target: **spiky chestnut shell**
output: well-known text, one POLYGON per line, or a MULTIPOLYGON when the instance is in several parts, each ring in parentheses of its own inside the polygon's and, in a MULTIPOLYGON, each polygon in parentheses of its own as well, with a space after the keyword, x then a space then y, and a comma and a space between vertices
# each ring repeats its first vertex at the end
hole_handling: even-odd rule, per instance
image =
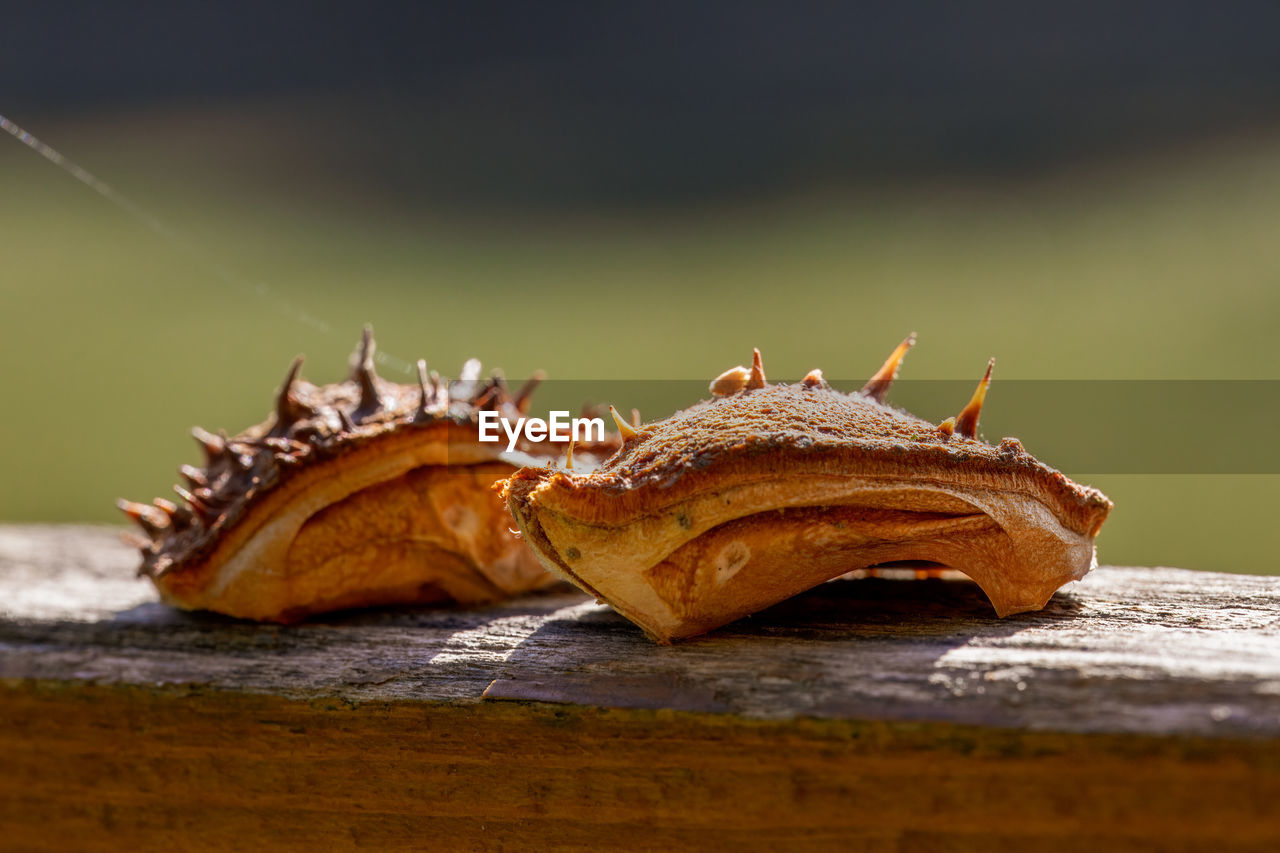
MULTIPOLYGON (((487 408, 512 419, 524 413, 538 375, 512 396, 500 376, 481 381, 479 361, 469 361, 456 381, 443 381, 419 362, 419 383, 407 386, 384 380, 375 373, 373 336, 367 328, 346 381, 318 387, 300 378, 301 357, 294 362, 277 396, 275 412, 265 421, 231 437, 193 431, 205 454, 205 466, 180 469, 187 485, 174 487, 180 501, 157 500, 150 505, 121 502, 121 508, 143 528, 141 574, 151 578, 165 601, 187 609, 205 609, 256 620, 290 622, 315 613, 368 605, 450 602, 476 605, 554 583, 511 529, 510 517, 490 486, 516 469, 502 444, 478 442, 478 415, 487 408)), ((524 446, 523 453, 557 454, 555 445, 524 446)), ((579 459, 611 450, 616 444, 579 450, 579 459)))
POLYGON ((587 475, 538 467, 521 468, 500 487, 523 534, 545 566, 605 601, 661 643, 703 633, 843 574, 899 561, 963 571, 983 588, 1000 616, 1041 607, 1063 583, 1083 576, 1095 563, 1094 538, 1112 506, 1110 500, 1031 457, 1016 439, 1004 439, 998 448, 976 438, 977 419, 991 369, 961 416, 936 425, 882 402, 910 338, 860 393, 846 394, 831 389, 816 370, 797 385, 768 385, 758 354, 753 368, 733 368, 711 383, 714 397, 636 431, 617 454, 587 475))

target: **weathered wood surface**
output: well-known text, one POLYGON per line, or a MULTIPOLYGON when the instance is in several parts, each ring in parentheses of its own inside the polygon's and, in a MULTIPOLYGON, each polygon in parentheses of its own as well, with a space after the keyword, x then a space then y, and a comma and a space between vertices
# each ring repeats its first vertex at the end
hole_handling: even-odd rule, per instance
POLYGON ((431 610, 349 613, 292 627, 262 626, 205 614, 188 614, 158 603, 148 583, 132 577, 136 559, 109 528, 0 528, 0 677, 116 684, 197 685, 302 698, 417 701, 536 700, 593 706, 729 713, 760 719, 811 717, 947 721, 1040 730, 1280 736, 1280 578, 1152 569, 1102 568, 1058 595, 1044 611, 998 620, 977 588, 965 582, 868 580, 834 583, 710 636, 669 647, 656 646, 613 612, 573 592, 535 596, 476 611, 431 610))
POLYGON ((395 610, 345 614, 286 628, 180 612, 159 604, 148 584, 133 577, 136 559, 109 528, 0 527, 0 829, 13 849, 147 847, 230 848, 249 838, 278 846, 663 848, 681 845, 816 849, 845 844, 865 849, 1088 849, 1119 845, 1166 849, 1277 849, 1280 828, 1280 578, 1105 567, 1061 593, 1043 612, 997 620, 977 589, 963 582, 837 582, 706 637, 672 647, 656 647, 618 616, 573 592, 535 596, 479 611, 395 610))

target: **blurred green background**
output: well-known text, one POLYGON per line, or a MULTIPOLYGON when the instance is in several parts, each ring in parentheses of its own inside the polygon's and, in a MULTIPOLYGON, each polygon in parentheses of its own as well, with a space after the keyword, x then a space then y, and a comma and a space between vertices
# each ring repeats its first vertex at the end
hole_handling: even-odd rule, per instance
MULTIPOLYGON (((362 323, 373 323, 382 350, 450 372, 472 354, 515 377, 540 367, 560 379, 707 379, 762 348, 771 377, 798 377, 817 365, 836 378, 868 376, 907 330, 920 334, 904 373, 912 378, 976 380, 989 355, 997 355, 999 379, 1278 379, 1280 292, 1280 132, 1269 115, 1274 79, 1253 68, 1231 91, 1256 95, 1225 100, 1201 78, 1162 79, 1159 98, 1083 103, 1088 87, 1069 88, 1067 120, 1047 121, 1054 105, 1009 96, 1008 109, 971 123, 906 121, 890 108, 808 110, 802 122, 778 100, 707 118, 696 101, 664 119, 662 102, 631 96, 642 123, 703 116, 663 145, 630 136, 631 118, 601 133, 630 103, 569 97, 507 59, 405 96, 399 64, 353 90, 325 81, 239 85, 181 81, 170 91, 80 96, 75 79, 19 97, 2 111, 156 217, 162 234, 7 136, 0 136, 0 349, 7 369, 0 432, 0 520, 117 522, 114 498, 165 495, 180 463, 197 461, 190 426, 236 430, 263 418, 290 358, 306 352, 305 376, 319 382, 340 379, 362 323), (734 123, 753 110, 777 110, 783 125, 734 123), (973 125, 1002 142, 971 158, 973 125), (772 132, 732 145, 742 131, 768 126, 772 132), (1164 104, 1163 111, 1125 110, 1124 104, 1164 104), (790 132, 810 145, 777 146, 790 132)), ((1098 543, 1102 562, 1274 573, 1280 545, 1277 475, 1147 475, 1067 471, 1108 493, 1117 506, 1098 543)), ((1214 438, 1213 417, 1189 401, 1186 419, 1143 439, 1193 451, 1214 438)), ((919 97, 914 116, 948 116, 953 99, 919 97)), ((809 93, 822 68, 787 84, 809 93)), ((1124 72, 1112 70, 1096 84, 1113 88, 1124 72)), ((595 53, 574 67, 589 78, 595 53)), ((988 399, 989 412, 1001 406, 998 383, 988 399)))

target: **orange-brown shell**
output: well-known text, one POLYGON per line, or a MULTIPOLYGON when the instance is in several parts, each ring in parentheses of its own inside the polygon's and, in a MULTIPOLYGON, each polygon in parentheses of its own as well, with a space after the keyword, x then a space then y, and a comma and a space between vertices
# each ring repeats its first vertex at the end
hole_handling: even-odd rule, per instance
POLYGON ((143 555, 141 573, 151 578, 166 601, 190 609, 207 609, 254 620, 292 621, 314 613, 366 605, 449 602, 475 605, 554 583, 511 529, 510 515, 491 490, 492 483, 517 469, 503 445, 478 441, 477 414, 486 409, 519 418, 538 377, 512 396, 500 376, 482 382, 477 361, 468 362, 459 381, 443 381, 419 364, 419 384, 402 385, 379 378, 373 368, 373 340, 367 330, 347 381, 318 387, 299 378, 300 360, 295 362, 278 394, 275 412, 268 420, 231 437, 194 431, 207 456, 203 468, 182 467, 187 488, 177 487, 181 502, 158 500, 151 505, 120 503, 149 536, 138 543, 143 555))
POLYGON ((902 561, 962 570, 984 587, 1000 615, 1039 608, 1064 582, 1081 577, 1094 563, 1093 541, 1111 506, 1110 500, 1031 457, 1014 438, 993 447, 886 405, 869 394, 832 391, 819 376, 802 384, 737 388, 640 429, 621 451, 588 475, 527 466, 507 480, 502 491, 522 531, 546 566, 606 601, 662 641, 701 633, 850 571, 902 561))

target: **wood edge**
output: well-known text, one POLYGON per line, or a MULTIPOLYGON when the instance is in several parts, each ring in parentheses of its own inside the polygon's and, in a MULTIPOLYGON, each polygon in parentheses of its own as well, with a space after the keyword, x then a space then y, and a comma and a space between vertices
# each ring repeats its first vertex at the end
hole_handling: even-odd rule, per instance
POLYGON ((0 679, 0 711, 10 713, 15 705, 52 705, 51 712, 81 709, 97 715, 114 715, 130 721, 149 711, 181 708, 257 720, 264 711, 279 710, 329 720, 343 714, 343 725, 369 724, 375 730, 392 720, 445 716, 496 726, 519 722, 579 729, 595 725, 616 726, 659 734, 694 731, 721 738, 736 731, 754 738, 770 736, 841 742, 862 747, 869 754, 895 749, 936 750, 955 755, 1000 759, 1057 755, 1081 757, 1085 752, 1136 759, 1161 756, 1191 761, 1228 759, 1280 777, 1280 738, 1268 736, 1076 731, 985 725, 947 721, 799 716, 775 720, 719 711, 610 706, 498 695, 481 699, 445 700, 355 699, 329 694, 300 695, 236 690, 192 684, 139 685, 93 683, 36 679, 0 679))

